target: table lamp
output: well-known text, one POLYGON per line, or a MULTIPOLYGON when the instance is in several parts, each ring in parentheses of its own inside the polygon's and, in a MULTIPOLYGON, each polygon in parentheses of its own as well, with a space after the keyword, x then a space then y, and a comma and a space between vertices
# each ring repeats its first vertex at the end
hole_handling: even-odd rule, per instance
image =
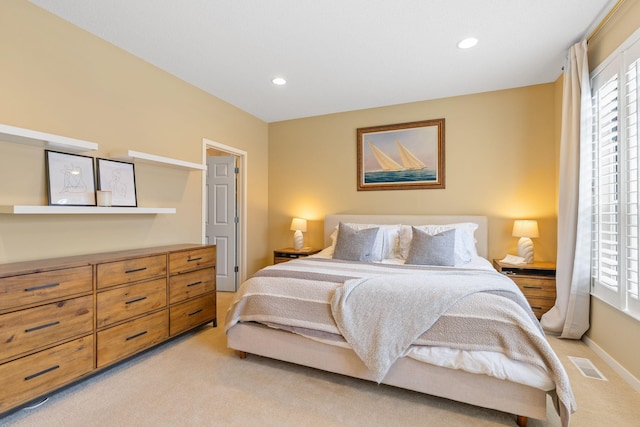
POLYGON ((523 257, 526 263, 533 263, 534 257, 534 246, 531 238, 535 238, 539 237, 538 224, 536 220, 515 220, 512 235, 515 237, 520 237, 518 244, 518 256, 523 257))
POLYGON ((302 232, 307 232, 307 220, 300 218, 293 218, 291 223, 290 230, 294 231, 294 244, 293 246, 295 250, 301 250, 303 247, 303 237, 302 232))

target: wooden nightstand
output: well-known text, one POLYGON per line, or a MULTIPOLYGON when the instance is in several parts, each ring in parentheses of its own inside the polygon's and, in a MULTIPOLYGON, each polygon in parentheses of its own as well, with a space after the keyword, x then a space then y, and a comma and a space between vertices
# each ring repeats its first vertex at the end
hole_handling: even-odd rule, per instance
POLYGON ((547 262, 536 262, 519 266, 502 263, 498 260, 493 259, 493 264, 497 271, 506 275, 512 279, 519 287, 527 299, 533 311, 538 319, 555 304, 556 294, 556 267, 555 263, 547 262))
POLYGON ((320 252, 320 249, 316 249, 308 247, 305 247, 300 250, 296 250, 292 248, 286 248, 274 250, 274 264, 289 261, 293 259, 296 259, 309 256, 320 252))

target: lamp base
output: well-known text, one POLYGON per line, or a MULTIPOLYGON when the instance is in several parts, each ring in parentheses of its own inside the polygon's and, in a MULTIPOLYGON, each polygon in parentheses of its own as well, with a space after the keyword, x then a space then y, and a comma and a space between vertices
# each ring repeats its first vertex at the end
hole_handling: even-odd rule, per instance
POLYGON ((300 251, 303 247, 303 235, 301 231, 297 229, 294 233, 293 246, 294 250, 300 251))
POLYGON ((521 237, 518 242, 517 251, 518 249, 518 256, 524 258, 525 262, 529 264, 533 263, 534 257, 534 247, 533 243, 531 239, 527 237, 521 237))

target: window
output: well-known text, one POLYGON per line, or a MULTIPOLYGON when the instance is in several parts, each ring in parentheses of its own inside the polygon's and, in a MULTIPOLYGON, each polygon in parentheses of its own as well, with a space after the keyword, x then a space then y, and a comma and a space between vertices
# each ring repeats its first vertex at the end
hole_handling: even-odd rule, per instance
POLYGON ((640 257, 640 161, 638 150, 638 126, 639 112, 638 85, 640 81, 640 33, 636 33, 600 67, 591 76, 593 116, 592 138, 593 183, 592 238, 592 295, 635 317, 640 319, 640 279, 639 275, 640 257))

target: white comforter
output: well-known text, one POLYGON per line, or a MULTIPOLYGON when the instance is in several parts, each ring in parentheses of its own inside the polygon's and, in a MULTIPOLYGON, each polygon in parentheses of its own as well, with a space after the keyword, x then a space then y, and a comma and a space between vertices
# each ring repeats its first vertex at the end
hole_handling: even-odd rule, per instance
MULTIPOLYGON (((243 284, 227 315, 227 330, 239 322, 252 321, 291 331, 328 344, 349 347, 333 318, 329 304, 336 293, 336 289, 343 286, 348 280, 400 275, 409 276, 435 269, 418 266, 405 266, 390 264, 354 263, 317 259, 311 257, 265 268, 243 284)), ((497 352, 471 349, 455 349, 449 346, 414 345, 402 354, 427 363, 449 368, 462 369, 469 372, 485 374, 538 388, 547 391, 554 389, 557 385, 551 378, 559 372, 552 373, 544 364, 513 360, 506 355, 497 352)), ((476 270, 481 275, 492 273, 503 279, 486 260, 477 259, 466 266, 468 271, 476 270)), ((565 394, 569 414, 573 408, 572 395, 569 387, 565 394)), ((541 330, 536 340, 548 345, 541 330)), ((475 316, 482 316, 482 310, 476 310, 475 316)), ((516 285, 512 283, 515 292, 519 292, 516 285)), ((560 377, 567 376, 562 369, 560 377)), ((448 268, 437 268, 439 272, 448 268)), ((533 335, 538 334, 533 327, 533 335)), ((559 365, 554 363, 554 371, 559 365)))
MULTIPOLYGON (((407 356, 426 363, 448 368, 464 370, 471 373, 484 374, 547 391, 553 389, 554 385, 546 371, 537 366, 510 359, 501 353, 486 351, 471 351, 454 349, 447 347, 417 346, 409 349, 407 356)), ((281 290, 288 293, 290 298, 299 298, 328 304, 336 285, 323 282, 306 283, 310 286, 301 286, 299 280, 287 278, 285 282, 293 282, 292 294, 287 290, 281 290)), ((402 261, 394 259, 370 266, 363 264, 352 265, 343 263, 339 265, 339 269, 345 276, 358 277, 393 272, 404 272, 393 266, 402 264, 402 261)), ((282 263, 265 268, 314 273, 323 273, 327 271, 327 264, 309 262, 302 259, 295 262, 282 263)), ((336 340, 333 333, 338 334, 338 330, 324 331, 333 335, 312 334, 308 333, 319 325, 306 324, 305 328, 295 331, 314 340, 341 347, 351 348, 345 340, 336 340)), ((471 262, 460 268, 469 270, 477 269, 495 271, 486 259, 478 257, 471 262)), ((330 259, 330 256, 321 253, 306 259, 319 258, 330 259)), ((252 287, 251 291, 240 289, 237 300, 241 298, 242 292, 262 292, 252 287)), ((268 323, 279 324, 282 320, 271 318, 268 323)), ((406 275, 415 273, 417 269, 405 270, 406 275)), ((246 321, 258 321, 259 319, 242 317, 246 321)), ((240 321, 238 317, 233 323, 240 321)), ((227 329, 231 326, 227 321, 227 329)))

